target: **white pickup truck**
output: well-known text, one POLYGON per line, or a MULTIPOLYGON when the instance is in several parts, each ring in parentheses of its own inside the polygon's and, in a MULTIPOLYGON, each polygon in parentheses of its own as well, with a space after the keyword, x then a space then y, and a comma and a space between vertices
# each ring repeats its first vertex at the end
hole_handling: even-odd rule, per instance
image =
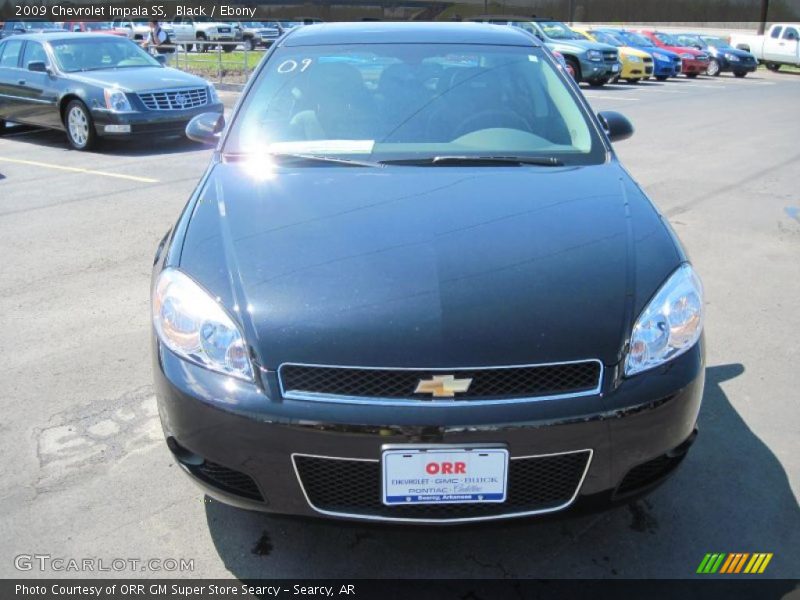
MULTIPOLYGON (((175 21, 165 24, 164 28, 169 31, 171 40, 178 44, 185 44, 189 51, 194 44, 187 44, 187 42, 241 42, 243 38, 241 26, 231 23, 195 21, 191 18, 177 16, 175 21)), ((214 47, 214 44, 206 43, 196 44, 197 51, 204 52, 214 47)), ((235 44, 226 44, 221 47, 226 52, 232 52, 235 48, 235 44)))
POLYGON ((787 65, 800 66, 800 23, 778 23, 772 25, 766 35, 738 34, 732 34, 730 38, 730 45, 754 54, 759 61, 765 63, 768 69, 778 71, 781 65, 787 65))

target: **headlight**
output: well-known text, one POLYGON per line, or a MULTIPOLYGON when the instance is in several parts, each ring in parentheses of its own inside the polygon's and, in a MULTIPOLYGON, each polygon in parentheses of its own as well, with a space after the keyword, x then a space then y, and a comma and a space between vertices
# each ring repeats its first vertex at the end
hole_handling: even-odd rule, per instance
POLYGON ((213 84, 209 83, 208 89, 209 95, 209 103, 219 103, 220 101, 217 91, 213 84))
POLYGON ((626 56, 627 60, 632 63, 638 63, 642 62, 641 58, 637 56, 626 56))
POLYGON ((653 56, 655 60, 664 61, 670 61, 670 58, 666 55, 657 52, 653 52, 652 56, 653 56))
POLYGON ((692 54, 688 53, 681 53, 680 56, 681 58, 686 59, 693 59, 694 57, 692 54))
POLYGON ((126 94, 122 91, 116 88, 105 88, 104 91, 105 102, 108 109, 116 112, 131 112, 132 109, 126 94))
POLYGON ((737 62, 741 59, 736 55, 731 53, 725 53, 724 56, 726 59, 732 62, 737 62))
POLYGON ((702 284, 690 265, 684 264, 676 270, 659 290, 638 318, 633 328, 629 349, 625 362, 625 375, 629 376, 653 368, 674 358, 690 349, 698 340, 702 332, 704 307, 702 284))
POLYGON ((190 278, 178 270, 166 268, 158 277, 152 300, 153 320, 160 341, 179 356, 215 371, 243 379, 252 380, 253 374, 245 343, 238 327, 220 304, 190 278))
POLYGON ((588 60, 593 61, 600 61, 604 58, 601 52, 597 50, 589 50, 586 55, 588 60))

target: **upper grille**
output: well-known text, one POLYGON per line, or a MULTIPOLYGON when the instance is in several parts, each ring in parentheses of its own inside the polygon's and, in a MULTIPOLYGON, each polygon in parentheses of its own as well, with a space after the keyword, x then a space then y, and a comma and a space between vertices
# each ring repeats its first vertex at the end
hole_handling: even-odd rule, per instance
POLYGON ((278 375, 284 395, 291 398, 303 398, 307 395, 320 395, 336 398, 366 398, 376 400, 430 401, 433 397, 428 393, 414 393, 421 380, 430 380, 437 375, 452 375, 460 380, 471 379, 468 391, 443 399, 468 401, 483 400, 500 401, 518 399, 595 393, 599 392, 602 369, 601 362, 594 360, 579 362, 511 367, 443 370, 405 369, 382 369, 347 367, 334 367, 285 364, 278 369, 278 375))
POLYGON ((696 60, 703 61, 707 61, 709 60, 709 56, 706 54, 700 54, 696 56, 696 60))
POLYGON ((603 53, 604 61, 608 63, 613 63, 617 62, 618 56, 617 52, 613 51, 603 51, 603 53))
POLYGON ((387 506, 381 502, 381 467, 379 461, 349 460, 297 455, 293 456, 297 474, 309 502, 314 509, 335 514, 386 519, 445 520, 452 519, 477 519, 556 510, 567 507, 577 494, 592 452, 584 450, 565 454, 510 459, 509 463, 506 502, 500 503, 430 504, 387 506))
POLYGON ((208 90, 204 87, 198 88, 160 91, 139 93, 138 96, 146 108, 150 110, 180 110, 198 107, 207 104, 208 100, 208 90))

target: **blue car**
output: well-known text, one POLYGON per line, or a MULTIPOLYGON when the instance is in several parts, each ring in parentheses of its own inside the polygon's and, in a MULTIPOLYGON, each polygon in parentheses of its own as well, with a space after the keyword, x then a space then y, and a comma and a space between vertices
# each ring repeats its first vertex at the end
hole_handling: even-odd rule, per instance
POLYGON ((613 34, 627 45, 650 53, 653 57, 654 63, 653 76, 660 81, 664 81, 671 77, 677 76, 681 71, 681 59, 678 54, 658 47, 645 37, 634 32, 621 29, 599 29, 597 30, 613 34))

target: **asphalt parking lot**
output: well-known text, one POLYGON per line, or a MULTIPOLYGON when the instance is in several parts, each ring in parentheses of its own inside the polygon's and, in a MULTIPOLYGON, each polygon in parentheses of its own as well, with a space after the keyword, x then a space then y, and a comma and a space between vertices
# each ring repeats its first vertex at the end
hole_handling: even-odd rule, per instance
POLYGON ((690 578, 706 552, 771 552, 775 555, 763 577, 800 578, 799 437, 800 281, 800 74, 759 72, 740 80, 728 75, 583 89, 594 108, 623 111, 638 129, 633 139, 617 144, 621 160, 671 222, 704 280, 707 299, 707 380, 698 441, 679 472, 648 498, 606 513, 544 521, 530 520, 463 528, 390 528, 270 516, 241 511, 206 499, 176 468, 162 439, 152 385, 149 337, 149 277, 155 246, 177 217, 205 166, 211 151, 183 141, 104 145, 98 153, 70 152, 61 134, 22 128, 0 138, 0 321, 3 370, 1 432, 3 517, 0 521, 0 576, 43 576, 37 571, 17 572, 15 555, 36 553, 68 558, 194 559, 194 572, 84 574, 225 577, 643 577, 690 578))

